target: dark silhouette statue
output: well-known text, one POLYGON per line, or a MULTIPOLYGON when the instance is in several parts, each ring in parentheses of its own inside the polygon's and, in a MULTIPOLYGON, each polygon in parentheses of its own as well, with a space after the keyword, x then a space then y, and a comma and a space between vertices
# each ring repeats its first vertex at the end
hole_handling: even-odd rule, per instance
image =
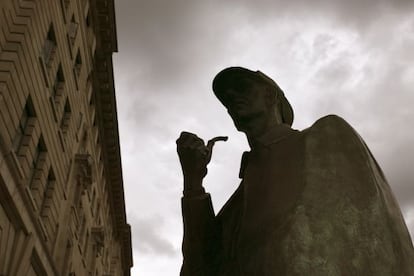
POLYGON ((260 275, 368 276, 403 276, 414 275, 414 252, 412 242, 398 205, 380 168, 362 139, 348 123, 338 116, 332 115, 321 118, 310 127, 301 131, 292 129, 293 111, 282 91, 274 81, 259 71, 255 72, 241 67, 230 67, 218 73, 213 82, 214 93, 227 110, 238 130, 246 134, 251 150, 243 154, 240 171, 241 184, 216 216, 209 195, 203 188, 202 181, 206 174, 214 143, 227 137, 216 137, 207 143, 192 133, 182 132, 177 141, 177 149, 184 176, 184 195, 182 199, 182 208, 184 227, 182 276, 227 275, 260 275))

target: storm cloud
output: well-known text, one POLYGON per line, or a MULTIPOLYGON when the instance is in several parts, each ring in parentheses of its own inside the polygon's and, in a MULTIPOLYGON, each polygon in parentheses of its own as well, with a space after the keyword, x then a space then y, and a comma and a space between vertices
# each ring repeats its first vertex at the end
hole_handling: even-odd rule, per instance
POLYGON ((255 70, 260 70, 276 80, 285 92, 295 111, 294 129, 304 129, 326 114, 338 114, 347 120, 362 136, 384 171, 401 206, 410 231, 414 234, 414 144, 414 131, 412 127, 414 120, 414 50, 414 2, 410 0, 356 0, 276 1, 272 0, 250 1, 153 0, 148 1, 116 0, 119 52, 114 57, 115 75, 122 156, 127 208, 132 228, 135 267, 132 274, 153 275, 178 275, 181 259, 182 224, 180 210, 180 200, 182 189, 181 171, 175 151, 175 140, 182 130, 191 131, 206 139, 219 135, 229 135, 229 142, 217 144, 205 183, 206 188, 212 195, 217 212, 238 185, 238 172, 241 153, 248 148, 244 137, 236 131, 225 110, 214 97, 211 90, 211 82, 217 72, 228 66, 240 65, 255 70))

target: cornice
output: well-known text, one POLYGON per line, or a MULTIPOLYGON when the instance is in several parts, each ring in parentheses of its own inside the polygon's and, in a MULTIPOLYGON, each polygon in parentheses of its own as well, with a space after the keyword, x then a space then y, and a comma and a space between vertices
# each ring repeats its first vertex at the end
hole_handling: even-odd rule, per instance
MULTIPOLYGON (((91 2, 91 11, 93 12, 94 28, 97 41, 97 45, 94 60, 93 85, 96 105, 96 116, 98 124, 100 143, 102 146, 104 169, 110 200, 115 233, 118 237, 122 247, 122 256, 124 268, 132 266, 132 250, 130 225, 127 224, 126 219, 125 201, 123 183, 117 112, 113 70, 112 54, 117 51, 117 39, 115 17, 114 0, 96 0, 91 2)), ((129 275, 129 269, 124 269, 126 275, 129 275)))
POLYGON ((116 20, 115 11, 114 0, 96 0, 91 2, 91 6, 96 14, 94 17, 96 26, 96 34, 99 38, 98 41, 100 45, 99 50, 112 53, 118 51, 116 23, 115 18, 116 20))

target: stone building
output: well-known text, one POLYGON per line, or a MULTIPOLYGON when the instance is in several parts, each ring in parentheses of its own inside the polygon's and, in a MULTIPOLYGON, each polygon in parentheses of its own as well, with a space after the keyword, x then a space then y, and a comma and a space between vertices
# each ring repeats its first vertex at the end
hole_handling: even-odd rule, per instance
POLYGON ((119 275, 129 275, 132 264, 131 231, 126 221, 113 74, 112 55, 117 49, 114 0, 0 0, 0 275, 19 276, 68 275, 72 276, 119 275))

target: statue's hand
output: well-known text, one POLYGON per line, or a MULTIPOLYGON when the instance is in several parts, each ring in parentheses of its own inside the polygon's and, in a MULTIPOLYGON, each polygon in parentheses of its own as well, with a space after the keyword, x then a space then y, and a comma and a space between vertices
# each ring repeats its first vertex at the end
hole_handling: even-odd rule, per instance
POLYGON ((207 172, 207 166, 211 159, 212 151, 215 142, 221 140, 226 141, 228 137, 216 137, 208 141, 207 145, 205 145, 204 141, 196 135, 192 133, 186 132, 182 132, 180 136, 176 141, 177 145, 177 153, 178 153, 184 177, 184 190, 196 190, 202 188, 202 179, 206 176, 207 172))

